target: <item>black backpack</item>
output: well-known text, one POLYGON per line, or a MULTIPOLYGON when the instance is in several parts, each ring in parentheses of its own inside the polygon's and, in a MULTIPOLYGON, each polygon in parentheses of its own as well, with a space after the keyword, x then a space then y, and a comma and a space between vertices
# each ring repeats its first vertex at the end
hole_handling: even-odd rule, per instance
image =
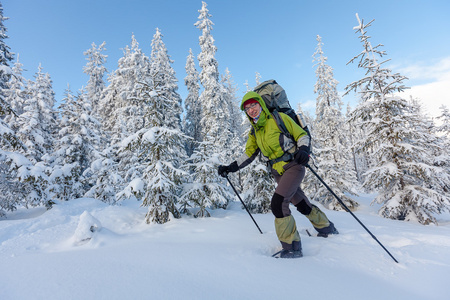
POLYGON ((285 91, 276 81, 272 79, 263 82, 253 89, 253 90, 261 96, 270 112, 273 116, 278 126, 283 133, 284 134, 292 139, 293 138, 287 129, 283 122, 281 117, 277 112, 281 112, 292 118, 302 129, 306 131, 310 138, 310 144, 311 142, 311 136, 309 130, 305 121, 303 117, 300 113, 296 113, 294 109, 291 107, 285 91))

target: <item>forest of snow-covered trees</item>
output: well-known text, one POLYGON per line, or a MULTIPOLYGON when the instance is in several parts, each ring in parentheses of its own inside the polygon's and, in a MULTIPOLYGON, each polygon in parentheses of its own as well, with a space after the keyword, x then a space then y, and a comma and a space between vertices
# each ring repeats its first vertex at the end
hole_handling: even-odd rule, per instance
MULTIPOLYGON (((204 1, 194 26, 199 30, 200 53, 196 55, 190 50, 186 58, 184 83, 178 82, 162 31, 155 29, 149 55, 145 54, 133 35, 114 71, 106 70, 105 43, 93 46, 84 52, 87 62, 82 71, 90 77, 83 90, 74 91, 68 86, 62 99, 55 99, 50 75, 40 65, 33 79, 25 79, 19 57, 7 44, 7 18, 0 7, 0 217, 20 207, 45 206, 49 209, 60 201, 68 201, 82 197, 91 197, 113 205, 125 199, 134 198, 148 208, 146 223, 164 223, 187 214, 205 218, 211 209, 223 209, 236 197, 227 182, 217 174, 217 165, 229 162, 243 150, 249 126, 245 123, 239 108, 240 101, 230 70, 220 75, 213 36, 211 16, 204 1), (184 100, 177 92, 180 83, 186 86, 188 94, 184 100)), ((351 209, 358 209, 358 203, 351 197, 361 192, 374 192, 378 195, 374 201, 381 204, 380 215, 390 219, 415 221, 425 224, 436 222, 435 215, 450 209, 450 162, 449 158, 450 113, 447 107, 441 107, 440 125, 423 113, 418 99, 403 99, 397 94, 406 88, 407 78, 385 67, 385 52, 382 45, 372 45, 367 31, 373 25, 357 18, 356 37, 360 39, 362 47, 349 57, 350 66, 364 70, 364 77, 346 86, 347 93, 356 92, 360 100, 357 106, 344 108, 332 67, 328 65, 321 36, 317 36, 317 46, 313 56, 317 80, 314 89, 317 96, 315 116, 306 114, 313 139, 314 164, 318 173, 351 209)), ((255 213, 269 213, 274 183, 263 162, 255 161, 252 165, 230 177, 250 210, 255 213)), ((342 210, 341 206, 313 176, 308 175, 302 185, 312 200, 319 202, 329 209, 342 210)), ((256 84, 260 83, 260 75, 256 72, 256 84)))

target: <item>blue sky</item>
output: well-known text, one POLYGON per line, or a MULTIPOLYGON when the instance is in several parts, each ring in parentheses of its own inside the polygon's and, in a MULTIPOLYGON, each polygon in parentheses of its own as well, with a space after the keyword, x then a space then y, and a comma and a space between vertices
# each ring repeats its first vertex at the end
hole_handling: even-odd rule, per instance
MULTIPOLYGON (((264 0, 208 0, 207 4, 214 25, 212 33, 218 50, 216 55, 221 73, 228 67, 239 90, 238 96, 245 92, 244 84, 247 80, 252 87, 255 83, 255 72, 259 72, 264 79, 274 78, 285 88, 293 106, 300 103, 304 109, 313 110, 315 105, 314 85, 316 81, 312 59, 317 44, 316 36, 320 35, 324 44, 323 49, 334 72, 335 79, 339 81, 338 90, 343 91, 346 85, 361 78, 363 72, 354 64, 347 65, 350 59, 362 51, 362 44, 352 28, 357 25, 356 12, 366 22, 376 19, 368 31, 373 45, 381 43, 391 60, 386 66, 410 78, 405 84, 411 88, 408 93, 420 98, 431 115, 436 115, 441 104, 450 105, 450 1, 444 0, 315 1, 289 0, 268 1, 264 0)), ((182 97, 187 96, 184 84, 186 58, 191 47, 196 56, 200 51, 198 40, 201 33, 195 26, 202 4, 201 0, 126 0, 79 0, 75 1, 59 0, 7 0, 2 2, 5 16, 11 18, 5 22, 9 38, 5 41, 24 65, 26 78, 32 79, 40 64, 52 79, 57 101, 61 100, 68 83, 75 92, 87 83, 88 77, 81 71, 86 62, 83 52, 90 48, 93 42, 99 45, 105 40, 108 58, 107 66, 109 73, 117 68, 117 61, 123 54, 122 49, 130 43, 133 32, 145 54, 150 55, 152 38, 157 27, 161 31, 179 81, 179 91, 182 97)), ((355 98, 353 94, 343 98, 343 102, 355 105, 355 98)))

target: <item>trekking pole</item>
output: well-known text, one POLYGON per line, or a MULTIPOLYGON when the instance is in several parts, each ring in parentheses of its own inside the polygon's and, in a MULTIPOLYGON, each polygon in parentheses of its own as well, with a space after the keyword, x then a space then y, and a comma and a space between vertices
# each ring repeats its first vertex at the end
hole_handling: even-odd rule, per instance
POLYGON ((356 219, 359 223, 371 236, 387 253, 397 264, 398 262, 390 252, 384 247, 382 243, 378 241, 378 240, 367 228, 351 211, 345 204, 331 189, 322 179, 309 165, 310 164, 306 164, 306 166, 319 180, 328 190, 339 202, 345 209, 348 212, 356 219))
POLYGON ((263 234, 263 233, 253 217, 241 198, 235 188, 231 182, 228 177, 228 175, 225 176, 231 186, 241 202, 244 207, 251 218, 261 234, 263 234))

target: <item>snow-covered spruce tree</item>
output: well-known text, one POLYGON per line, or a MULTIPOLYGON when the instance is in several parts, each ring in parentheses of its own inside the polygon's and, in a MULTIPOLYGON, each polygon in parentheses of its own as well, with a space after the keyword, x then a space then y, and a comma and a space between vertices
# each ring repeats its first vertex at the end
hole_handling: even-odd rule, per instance
MULTIPOLYGON (((148 130, 149 126, 146 124, 149 120, 145 113, 149 100, 141 97, 148 97, 146 93, 140 92, 145 86, 145 90, 150 90, 154 89, 154 82, 158 82, 158 98, 154 101, 162 101, 162 105, 166 109, 167 113, 162 116, 165 123, 170 124, 174 128, 180 129, 181 123, 181 98, 177 92, 178 88, 174 70, 170 65, 173 63, 168 54, 165 45, 162 40, 161 33, 157 27, 151 44, 152 48, 151 56, 148 62, 145 72, 141 72, 142 76, 135 86, 137 95, 132 99, 136 106, 142 108, 142 125, 144 130, 148 130)), ((128 184, 121 193, 120 198, 126 198, 130 196, 143 196, 139 193, 129 192, 134 190, 135 180, 139 181, 142 176, 143 169, 147 161, 143 160, 142 156, 138 156, 139 151, 131 150, 127 146, 131 141, 127 138, 122 141, 120 150, 121 158, 119 165, 120 169, 127 168, 133 164, 133 169, 129 170, 123 177, 128 184)), ((136 138, 134 133, 129 136, 136 138)), ((139 132, 138 129, 135 133, 139 132)))
MULTIPOLYGON (((410 123, 415 125, 413 130, 416 132, 421 132, 421 134, 417 134, 416 142, 420 148, 426 145, 427 153, 427 157, 421 157, 428 164, 437 167, 432 171, 440 173, 433 175, 437 176, 436 180, 426 182, 426 187, 436 191, 440 191, 444 194, 448 194, 450 191, 450 174, 449 169, 450 163, 450 159, 448 147, 448 141, 445 136, 436 134, 440 128, 436 126, 432 119, 423 113, 423 110, 419 100, 411 98, 409 102, 408 113, 411 119, 410 123)), ((450 205, 446 208, 450 211, 450 205)))
MULTIPOLYGON (((317 36, 317 46, 316 51, 313 56, 316 68, 316 75, 317 79, 314 90, 317 95, 316 102, 316 114, 314 136, 314 145, 313 152, 316 157, 317 173, 333 190, 350 209, 354 209, 359 205, 347 195, 356 195, 356 189, 358 184, 356 180, 356 175, 351 165, 351 154, 349 150, 347 133, 344 129, 345 121, 341 111, 343 105, 340 97, 337 91, 337 82, 333 75, 333 70, 327 63, 327 57, 325 57, 322 49, 323 45, 321 37, 317 36)), ((316 190, 310 196, 312 199, 321 203, 327 208, 337 210, 345 210, 335 197, 321 184, 315 184, 316 190)))
POLYGON ((11 86, 9 82, 14 71, 9 67, 9 63, 12 59, 12 55, 9 51, 9 47, 5 46, 4 40, 6 37, 6 29, 3 24, 3 21, 9 18, 3 17, 3 8, 0 2, 0 76, 0 143, 3 149, 14 149, 21 144, 15 133, 12 129, 8 120, 17 118, 17 113, 12 104, 14 98, 11 94, 11 86))
POLYGON ((0 143, 3 149, 4 146, 15 148, 20 143, 9 125, 8 118, 13 118, 18 115, 12 104, 12 98, 7 96, 11 94, 9 82, 13 74, 13 70, 10 67, 10 63, 13 59, 13 53, 10 52, 10 47, 6 45, 5 41, 8 37, 6 33, 7 29, 4 24, 4 21, 10 19, 3 16, 3 7, 0 2, 0 139, 1 137, 0 143))
MULTIPOLYGON (((198 56, 199 64, 201 71, 199 76, 203 89, 199 99, 202 104, 202 112, 201 123, 203 147, 203 157, 211 163, 215 162, 219 163, 230 159, 227 155, 229 153, 229 146, 232 139, 232 134, 230 130, 231 125, 227 102, 224 96, 225 92, 223 86, 219 81, 218 61, 215 58, 216 47, 211 33, 213 22, 209 19, 211 16, 208 11, 206 2, 202 2, 202 8, 199 12, 198 20, 194 25, 202 32, 199 41, 201 52, 198 56)), ((193 178, 194 182, 203 182, 211 187, 218 187, 209 191, 208 199, 209 205, 213 208, 222 208, 226 207, 227 203, 226 199, 232 199, 232 190, 226 187, 224 180, 217 175, 217 165, 212 167, 216 172, 205 170, 193 174, 193 178)))
POLYGON ((23 184, 18 176, 18 169, 25 165, 31 165, 30 161, 17 151, 17 147, 21 147, 21 143, 17 136, 0 125, 0 204, 0 217, 4 216, 7 211, 14 211, 25 202, 21 201, 26 196, 23 189, 23 184), (7 147, 11 149, 11 145, 18 145, 9 151, 3 150, 7 147))
POLYGON ((0 89, 6 88, 6 84, 9 80, 12 72, 10 67, 10 63, 13 59, 14 53, 10 52, 10 47, 6 44, 5 39, 9 38, 7 34, 7 29, 4 22, 10 18, 3 16, 3 6, 0 2, 0 89))
POLYGON ((228 113, 230 121, 230 130, 232 134, 232 138, 230 146, 228 147, 232 149, 232 155, 235 154, 235 150, 239 147, 242 147, 242 143, 246 141, 240 137, 245 130, 248 126, 243 127, 243 117, 242 112, 240 109, 240 99, 235 97, 238 90, 237 86, 235 85, 230 71, 226 67, 225 74, 221 76, 221 82, 224 88, 225 93, 224 96, 224 100, 228 107, 228 113))
POLYGON ((5 42, 7 29, 4 25, 4 21, 9 19, 3 16, 3 8, 0 2, 0 216, 4 215, 5 211, 14 211, 18 206, 38 205, 46 201, 43 195, 45 184, 43 169, 34 166, 23 154, 27 149, 16 132, 20 125, 19 123, 15 122, 20 111, 14 110, 21 107, 15 107, 17 99, 11 89, 13 85, 14 80, 18 79, 9 65, 13 58, 13 56, 5 42), (9 127, 9 122, 14 123, 14 128, 9 127))
POLYGON ((98 154, 99 158, 93 161, 88 169, 84 173, 85 176, 89 176, 92 187, 86 192, 84 196, 94 198, 106 203, 113 205, 119 200, 117 196, 124 184, 124 180, 119 173, 118 161, 112 159, 117 158, 113 151, 116 150, 112 147, 108 147, 98 154))
POLYGON ((440 106, 441 114, 436 118, 442 123, 436 127, 435 130, 442 141, 443 149, 440 159, 435 163, 446 169, 446 173, 450 175, 450 113, 448 108, 444 105, 440 106))
POLYGON ((360 102, 351 115, 351 121, 365 129, 367 133, 366 138, 355 142, 356 149, 363 149, 369 153, 374 162, 366 172, 363 185, 367 188, 379 192, 374 202, 383 204, 379 212, 383 217, 400 220, 416 220, 422 224, 428 224, 437 221, 433 215, 447 209, 450 201, 448 194, 442 190, 442 168, 431 165, 429 151, 433 145, 428 144, 430 132, 425 132, 422 128, 423 120, 411 108, 407 101, 392 94, 406 89, 402 82, 407 78, 382 67, 386 61, 380 63, 377 58, 385 56, 385 52, 379 49, 383 45, 372 46, 366 31, 373 21, 366 24, 357 15, 358 25, 354 28, 362 41, 364 50, 349 62, 359 60, 358 67, 365 69, 366 73, 364 78, 347 86, 347 93, 353 90, 360 92, 360 102))
POLYGON ((87 93, 82 89, 76 97, 74 97, 68 86, 63 101, 59 108, 61 113, 60 128, 57 141, 55 146, 53 170, 50 178, 52 198, 60 200, 67 200, 83 196, 90 187, 84 173, 98 156, 97 151, 100 139, 99 132, 99 123, 91 114, 92 108, 87 93))
POLYGON ((54 137, 56 130, 56 114, 53 110, 55 99, 51 81, 48 74, 42 73, 42 68, 40 65, 38 71, 35 75, 35 82, 29 82, 29 96, 26 100, 23 108, 23 112, 20 116, 18 122, 19 130, 18 135, 25 143, 27 147, 27 151, 26 155, 33 163, 42 161, 44 155, 52 152, 54 137))
POLYGON ((198 56, 199 63, 201 70, 199 79, 204 89, 199 97, 202 104, 202 117, 201 121, 202 131, 202 141, 209 141, 212 148, 208 153, 220 152, 226 158, 227 151, 225 151, 228 147, 231 138, 230 125, 231 123, 229 114, 228 104, 225 98, 225 91, 219 79, 218 61, 214 58, 217 48, 214 44, 214 40, 211 33, 213 22, 208 18, 211 17, 208 11, 206 2, 202 2, 202 8, 199 12, 199 20, 194 25, 202 31, 202 36, 199 37, 201 52, 198 56))
POLYGON ((245 169, 249 172, 244 172, 245 176, 243 182, 243 190, 241 197, 249 210, 253 213, 267 213, 271 211, 270 205, 272 196, 276 186, 275 182, 272 177, 265 164, 258 159, 245 169))
MULTIPOLYGON (((33 184, 38 181, 27 177, 23 177, 24 171, 30 170, 33 167, 31 162, 22 153, 26 150, 25 146, 13 130, 7 124, 3 122, 3 117, 14 113, 8 103, 4 101, 0 95, 0 217, 4 216, 7 211, 15 211, 19 206, 32 204, 33 206, 34 202, 27 203, 30 198, 30 191, 35 195, 39 196, 43 190, 40 186, 33 192, 33 184)), ((4 66, 3 70, 7 69, 4 66)))
POLYGON ((161 32, 157 29, 152 42, 152 49, 148 81, 142 83, 138 96, 144 107, 144 127, 122 143, 124 153, 129 152, 135 152, 139 158, 143 167, 141 179, 132 181, 128 187, 136 195, 142 195, 143 202, 142 206, 148 207, 146 222, 162 224, 168 222, 172 217, 179 218, 180 214, 177 207, 178 200, 182 187, 182 177, 188 175, 180 168, 186 159, 184 135, 181 131, 181 98, 177 92, 178 88, 174 70, 171 65, 173 63, 163 42, 161 32))
POLYGON ((90 114, 99 119, 101 106, 99 105, 104 94, 105 85, 104 76, 107 71, 105 66, 107 55, 101 53, 107 49, 105 47, 106 43, 104 42, 98 46, 94 43, 92 43, 91 48, 84 52, 87 62, 83 69, 84 73, 88 75, 89 79, 86 87, 85 88, 87 94, 88 100, 92 106, 92 110, 90 114))
POLYGON ((186 159, 185 151, 183 143, 183 134, 178 125, 173 123, 175 116, 171 118, 166 115, 171 114, 170 108, 177 105, 177 99, 166 98, 167 92, 159 88, 165 84, 152 84, 151 82, 144 85, 141 91, 141 96, 143 100, 147 102, 146 111, 146 127, 139 131, 128 140, 127 150, 138 152, 144 163, 144 167, 142 180, 133 182, 133 186, 129 188, 136 192, 142 194, 143 201, 142 206, 148 207, 148 211, 146 215, 146 223, 153 223, 162 224, 171 220, 171 218, 179 218, 180 214, 177 207, 178 199, 182 189, 182 177, 189 175, 181 169, 181 165, 186 159))
POLYGON ((13 54, 9 50, 10 48, 6 45, 5 40, 8 36, 6 34, 7 30, 3 22, 9 18, 3 16, 3 8, 0 2, 0 217, 4 216, 6 211, 13 211, 21 204, 21 200, 23 196, 21 185, 17 177, 17 170, 24 164, 29 164, 30 162, 17 152, 24 149, 24 145, 9 124, 8 120, 15 119, 17 115, 12 106, 11 93, 10 89, 11 85, 10 82, 13 71, 9 65, 13 58, 13 54))
POLYGON ((81 182, 81 167, 79 161, 84 158, 80 148, 83 141, 79 135, 81 132, 76 123, 81 117, 80 110, 76 102, 78 100, 74 97, 68 85, 63 97, 62 104, 58 107, 61 113, 60 124, 60 129, 56 137, 55 146, 55 150, 53 154, 54 159, 49 178, 49 187, 50 197, 56 200, 66 201, 70 199, 77 198, 83 195, 83 191, 81 182))
POLYGON ((183 120, 183 132, 192 139, 187 141, 186 147, 187 155, 190 156, 194 151, 196 147, 196 143, 201 141, 201 128, 200 124, 201 118, 201 105, 199 101, 199 94, 200 88, 198 71, 196 70, 195 65, 194 56, 190 48, 189 53, 187 59, 185 69, 187 74, 184 80, 185 85, 188 91, 188 94, 185 100, 185 117, 183 120))
POLYGON ((247 79, 244 83, 244 85, 246 88, 246 92, 251 91, 252 90, 248 82, 248 81, 247 79))
POLYGON ((348 121, 350 119, 350 115, 352 110, 348 103, 346 114, 346 122, 344 125, 344 131, 348 133, 351 156, 353 170, 355 171, 358 183, 362 183, 362 173, 368 169, 367 164, 367 159, 363 151, 356 151, 354 147, 352 146, 356 140, 361 139, 364 135, 362 129, 358 127, 353 125, 352 123, 348 121))
POLYGON ((119 143, 130 135, 135 133, 144 127, 143 106, 142 102, 138 98, 138 91, 141 87, 141 83, 145 81, 148 75, 149 65, 149 58, 142 52, 134 35, 132 35, 131 48, 126 46, 124 50, 124 56, 118 60, 118 69, 110 76, 109 80, 110 84, 105 91, 105 99, 102 100, 101 109, 105 115, 101 117, 105 124, 105 129, 111 133, 111 144, 119 143))
POLYGON ((261 82, 262 77, 261 76, 259 72, 255 72, 255 78, 256 86, 258 86, 261 82))
MULTIPOLYGON (((104 154, 113 155, 105 159, 118 162, 118 175, 122 178, 124 183, 129 183, 142 176, 142 159, 138 157, 138 153, 131 151, 121 151, 127 143, 129 137, 135 134, 146 126, 145 109, 145 103, 140 98, 139 91, 149 75, 150 60, 141 50, 138 43, 132 34, 131 48, 127 46, 124 51, 124 56, 118 60, 118 68, 109 78, 110 84, 105 90, 105 97, 101 100, 103 129, 109 135, 111 151, 108 151, 104 154)), ((122 190, 126 187, 122 186, 117 189, 122 190)))
POLYGON ((436 128, 437 132, 440 132, 446 135, 447 141, 450 137, 450 112, 448 108, 444 105, 443 105, 441 106, 440 107, 441 113, 437 118, 442 124, 440 125, 436 128))
MULTIPOLYGON (((244 151, 246 140, 243 136, 246 128, 249 128, 248 123, 248 120, 245 120, 247 123, 243 123, 244 119, 242 112, 240 109, 240 99, 236 98, 236 94, 238 89, 235 85, 230 71, 226 67, 225 72, 221 77, 221 83, 224 89, 224 96, 223 98, 227 106, 227 111, 228 111, 230 131, 231 135, 228 144, 226 156, 229 159, 235 159, 244 151)), ((232 176, 230 179, 232 183, 238 190, 242 187, 241 180, 241 172, 236 176, 232 176)))
POLYGON ((173 61, 170 57, 167 49, 162 39, 163 37, 158 27, 157 27, 151 44, 152 48, 150 59, 150 77, 152 81, 157 83, 158 98, 163 99, 165 103, 164 106, 168 112, 164 116, 164 122, 173 129, 181 130, 181 115, 183 111, 182 106, 182 99, 178 92, 178 82, 175 71, 172 67, 173 61))
POLYGON ((35 76, 35 82, 29 82, 27 88, 29 95, 25 102, 23 112, 18 119, 18 136, 25 144, 26 148, 23 154, 30 162, 21 166, 17 171, 17 177, 23 183, 22 187, 23 195, 22 202, 25 207, 43 205, 50 208, 53 202, 48 198, 48 177, 46 173, 52 161, 52 156, 54 141, 54 136, 57 130, 56 113, 53 109, 55 99, 51 80, 49 74, 42 73, 42 67, 39 65, 39 69, 35 76))
POLYGON ((18 116, 23 113, 23 109, 25 102, 27 98, 27 86, 25 78, 22 76, 23 70, 23 66, 19 61, 19 56, 17 56, 17 60, 12 69, 12 75, 10 79, 7 83, 7 87, 3 91, 5 100, 11 107, 14 112, 5 116, 4 120, 12 130, 17 131, 18 129, 18 116))
POLYGON ((210 217, 209 209, 219 207, 223 207, 225 202, 226 204, 230 196, 229 192, 229 188, 217 179, 217 166, 219 163, 218 154, 207 155, 207 151, 212 147, 206 142, 198 142, 198 145, 193 154, 189 158, 185 167, 191 175, 192 180, 185 182, 183 187, 183 191, 180 200, 182 209, 181 212, 190 214, 186 207, 192 207, 196 209, 194 216, 197 217, 210 217))

